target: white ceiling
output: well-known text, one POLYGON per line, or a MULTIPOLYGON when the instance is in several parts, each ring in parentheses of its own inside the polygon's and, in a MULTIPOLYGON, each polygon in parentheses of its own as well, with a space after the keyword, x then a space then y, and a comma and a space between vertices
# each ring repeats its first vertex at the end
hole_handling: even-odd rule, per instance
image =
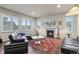
POLYGON ((53 14, 62 13, 66 12, 74 6, 71 4, 61 4, 61 8, 57 8, 56 6, 58 5, 54 4, 1 4, 0 6, 14 11, 25 14, 26 15, 32 16, 35 17, 40 17, 49 15, 53 14), (35 15, 32 15, 32 12, 35 12, 35 15))

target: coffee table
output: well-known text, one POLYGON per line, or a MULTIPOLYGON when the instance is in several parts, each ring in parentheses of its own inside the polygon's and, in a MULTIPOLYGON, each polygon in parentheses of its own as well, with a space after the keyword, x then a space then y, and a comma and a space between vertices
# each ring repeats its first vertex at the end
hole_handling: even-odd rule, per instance
POLYGON ((47 37, 41 36, 32 36, 32 39, 45 39, 47 37))

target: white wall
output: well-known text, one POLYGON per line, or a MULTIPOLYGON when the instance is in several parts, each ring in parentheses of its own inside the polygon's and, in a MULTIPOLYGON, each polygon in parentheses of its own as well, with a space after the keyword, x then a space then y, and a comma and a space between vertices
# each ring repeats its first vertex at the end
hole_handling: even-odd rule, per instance
POLYGON ((22 31, 23 30, 21 26, 21 21, 20 20, 23 20, 21 19, 26 18, 27 20, 27 18, 31 20, 31 29, 29 31, 30 34, 30 31, 33 36, 35 33, 35 26, 36 28, 35 22, 35 18, 25 15, 18 13, 14 11, 9 10, 2 8, 0 8, 0 34, 3 40, 3 41, 7 41, 8 39, 8 35, 14 32, 2 32, 1 29, 1 16, 3 15, 14 16, 19 18, 19 19, 20 30, 18 31, 22 31))
MULTIPOLYGON (((63 13, 64 14, 59 14, 47 16, 38 18, 37 21, 38 26, 39 24, 39 29, 42 30, 38 33, 40 33, 40 35, 46 36, 46 26, 45 28, 42 24, 43 21, 51 20, 55 20, 54 19, 58 21, 59 20, 63 21, 62 22, 62 26, 60 26, 60 37, 62 38, 67 37, 66 33, 67 35, 66 27, 65 18, 65 14, 63 13)), ((73 26, 72 33, 72 37, 75 37, 77 34, 77 17, 75 16, 73 16, 73 23, 72 28, 73 26)), ((50 28, 54 28, 56 26, 52 27, 48 27, 50 28)), ((55 31, 55 36, 56 38, 56 34, 57 34, 55 31)))
POLYGON ((72 33, 72 37, 76 37, 78 32, 77 31, 77 19, 78 21, 77 16, 73 16, 73 28, 72 33))
POLYGON ((77 15, 77 34, 79 37, 79 15, 77 15))

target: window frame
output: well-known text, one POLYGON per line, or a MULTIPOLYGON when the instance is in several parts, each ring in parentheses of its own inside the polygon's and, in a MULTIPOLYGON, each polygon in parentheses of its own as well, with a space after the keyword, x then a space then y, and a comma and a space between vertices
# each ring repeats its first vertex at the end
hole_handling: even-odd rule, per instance
POLYGON ((18 26, 19 26, 19 19, 18 17, 7 15, 1 15, 1 32, 12 32, 19 31, 19 27, 18 28, 18 30, 14 30, 13 28, 13 24, 11 24, 12 28, 11 30, 4 30, 3 26, 4 28, 3 21, 3 17, 13 17, 17 18, 18 22, 18 26))
POLYGON ((27 18, 23 19, 21 19, 21 25, 23 29, 22 21, 25 20, 26 20, 26 24, 25 29, 30 29, 31 29, 31 20, 27 18), (28 28, 27 23, 27 21, 30 21, 30 25, 29 28, 28 28))

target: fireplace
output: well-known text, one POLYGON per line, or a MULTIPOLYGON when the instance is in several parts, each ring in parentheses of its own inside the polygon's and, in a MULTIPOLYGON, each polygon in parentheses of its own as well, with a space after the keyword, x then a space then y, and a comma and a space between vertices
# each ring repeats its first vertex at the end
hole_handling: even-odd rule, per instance
POLYGON ((54 30, 47 30, 47 37, 54 38, 54 30))

